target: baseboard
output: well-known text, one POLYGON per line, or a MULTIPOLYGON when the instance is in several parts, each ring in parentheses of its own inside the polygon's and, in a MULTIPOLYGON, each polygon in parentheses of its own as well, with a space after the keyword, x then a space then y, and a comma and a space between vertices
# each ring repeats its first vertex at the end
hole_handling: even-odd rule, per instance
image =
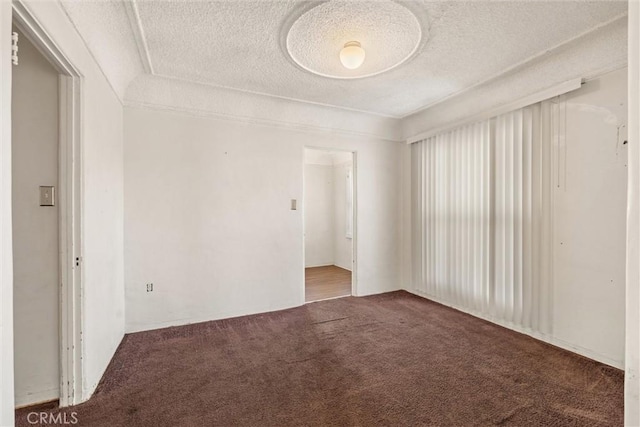
MULTIPOLYGON (((85 374, 83 381, 87 385, 82 388, 81 398, 74 402, 74 405, 82 403, 88 401, 93 395, 105 374, 124 338, 125 334, 124 327, 117 341, 116 345, 112 347, 108 357, 105 362, 102 366, 101 372, 96 377, 90 378, 85 374)), ((86 364, 86 358, 85 361, 86 364)))
POLYGON ((332 297, 325 298, 311 301, 306 301, 305 304, 306 305, 315 303, 320 302, 332 300, 337 299, 345 298, 353 296, 354 295, 349 294, 345 294, 347 295, 344 295, 332 297))
POLYGON ((139 322, 130 324, 126 326, 125 334, 141 332, 166 328, 220 320, 251 315, 254 315, 285 310, 301 306, 305 304, 301 292, 299 300, 282 302, 281 304, 274 304, 270 306, 262 307, 250 307, 246 309, 223 312, 212 313, 194 317, 174 319, 159 321, 154 321, 142 323, 139 322))
POLYGON ((352 269, 346 266, 344 266, 337 264, 332 264, 335 266, 348 271, 352 271, 352 269))
POLYGON ((344 266, 333 263, 327 263, 329 264, 310 265, 304 267, 307 268, 312 268, 325 267, 334 266, 348 271, 352 271, 352 269, 344 266))
MULTIPOLYGON (((376 289, 372 291, 364 292, 359 291, 355 288, 356 293, 353 293, 353 296, 360 297, 364 297, 384 294, 392 292, 402 291, 403 289, 399 287, 393 287, 391 288, 384 288, 376 289)), ((356 288, 357 288, 357 284, 356 283, 356 288)))
POLYGON ((414 290, 405 288, 404 290, 415 295, 446 306, 484 320, 539 340, 548 344, 552 345, 593 360, 619 369, 624 370, 624 361, 613 359, 607 356, 589 349, 567 342, 550 335, 527 329, 516 325, 483 315, 483 314, 461 307, 422 292, 418 290, 414 290))
POLYGON ((59 388, 57 387, 52 389, 35 392, 32 392, 24 394, 15 394, 15 408, 17 409, 25 407, 37 405, 53 401, 59 399, 59 388))

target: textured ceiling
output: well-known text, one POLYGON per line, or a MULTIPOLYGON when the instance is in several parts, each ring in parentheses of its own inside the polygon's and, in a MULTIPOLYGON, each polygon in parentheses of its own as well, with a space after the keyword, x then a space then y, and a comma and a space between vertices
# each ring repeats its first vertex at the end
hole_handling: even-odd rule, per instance
MULTIPOLYGON (((357 79, 336 79, 316 75, 295 64, 286 51, 288 29, 294 25, 296 19, 315 6, 321 7, 324 2, 307 2, 291 0, 177 1, 138 0, 121 3, 119 12, 101 2, 81 1, 63 2, 65 9, 100 63, 111 63, 114 75, 118 73, 117 61, 100 59, 117 53, 112 46, 119 43, 122 55, 128 58, 128 63, 142 62, 134 68, 160 76, 215 86, 396 117, 403 117, 481 84, 553 49, 625 14, 627 10, 626 1, 475 1, 465 2, 403 1, 399 3, 411 10, 426 33, 414 56, 396 68, 374 76, 357 79), (119 35, 100 34, 97 29, 105 27, 100 20, 108 20, 119 35), (131 25, 125 32, 119 20, 128 20, 131 25), (138 53, 138 58, 130 58, 132 51, 138 53)), ((366 16, 386 17, 383 12, 389 0, 373 0, 365 3, 366 16)), ((379 24, 361 27, 378 32, 370 37, 389 40, 392 35, 383 33, 394 25, 391 15, 387 26, 379 24)), ((319 26, 313 26, 315 37, 319 37, 319 26)))
MULTIPOLYGON (((423 29, 419 18, 406 7, 399 3, 388 0, 375 2, 331 1, 312 7, 295 20, 286 35, 286 51, 291 55, 292 59, 304 69, 323 76, 337 78, 360 78, 377 74, 390 70, 407 60, 417 51, 427 27, 423 29), (366 52, 365 62, 356 70, 349 70, 342 66, 339 57, 340 52, 346 42, 357 41, 366 52)), ((288 27, 284 26, 281 35, 288 27)))

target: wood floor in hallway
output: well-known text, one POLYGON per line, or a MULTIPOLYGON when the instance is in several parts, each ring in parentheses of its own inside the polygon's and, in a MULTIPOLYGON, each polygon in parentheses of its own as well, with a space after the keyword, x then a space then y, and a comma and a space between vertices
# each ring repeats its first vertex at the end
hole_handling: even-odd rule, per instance
POLYGON ((305 268, 305 301, 308 302, 351 295, 352 287, 352 275, 351 271, 335 266, 325 266, 321 267, 305 268))

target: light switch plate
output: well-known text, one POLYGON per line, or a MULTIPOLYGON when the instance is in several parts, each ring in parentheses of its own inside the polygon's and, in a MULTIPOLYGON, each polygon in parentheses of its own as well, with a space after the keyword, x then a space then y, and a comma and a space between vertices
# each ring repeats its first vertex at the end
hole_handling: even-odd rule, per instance
POLYGON ((40 186, 40 206, 55 206, 55 186, 40 186))
POLYGON ((291 210, 297 210, 297 200, 295 199, 291 199, 291 210))

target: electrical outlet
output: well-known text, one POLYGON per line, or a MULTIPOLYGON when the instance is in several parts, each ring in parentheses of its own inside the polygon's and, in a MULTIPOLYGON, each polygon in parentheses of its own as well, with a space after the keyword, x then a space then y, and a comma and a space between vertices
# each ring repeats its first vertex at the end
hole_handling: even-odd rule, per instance
POLYGON ((146 286, 146 292, 152 292, 153 290, 153 283, 147 283, 146 286))

